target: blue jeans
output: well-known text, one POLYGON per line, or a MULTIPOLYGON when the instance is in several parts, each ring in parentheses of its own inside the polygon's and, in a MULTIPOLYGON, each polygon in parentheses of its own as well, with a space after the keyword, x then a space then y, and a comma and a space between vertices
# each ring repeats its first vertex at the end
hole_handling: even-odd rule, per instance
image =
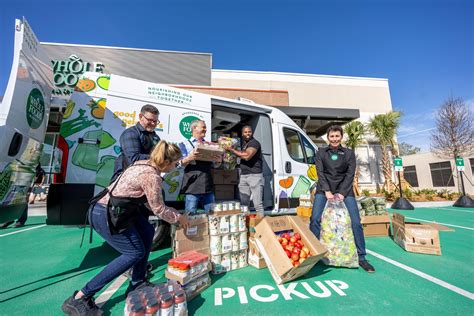
POLYGON ((211 206, 211 204, 215 202, 215 198, 214 193, 210 192, 212 193, 200 194, 186 194, 185 197, 185 209, 186 213, 190 213, 195 212, 198 208, 200 202, 203 206, 204 210, 208 213, 209 213, 211 206))
POLYGON ((92 296, 103 288, 103 287, 126 271, 133 267, 131 281, 133 285, 145 280, 146 272, 146 267, 154 235, 154 228, 144 216, 139 217, 134 226, 119 234, 111 235, 108 225, 106 208, 102 205, 96 204, 94 208, 90 210, 89 221, 96 232, 107 241, 107 243, 120 253, 121 255, 108 264, 104 269, 85 285, 82 291, 86 296, 92 296))
MULTIPOLYGON (((344 198, 344 202, 349 213, 352 225, 352 229, 359 259, 360 260, 365 260, 366 253, 365 244, 365 240, 362 226, 360 220, 360 216, 358 208, 357 203, 354 197, 350 196, 344 198)), ((315 199, 313 203, 313 207, 310 222, 310 229, 317 238, 320 239, 321 221, 322 214, 324 210, 327 200, 326 196, 323 194, 316 194, 315 199)))

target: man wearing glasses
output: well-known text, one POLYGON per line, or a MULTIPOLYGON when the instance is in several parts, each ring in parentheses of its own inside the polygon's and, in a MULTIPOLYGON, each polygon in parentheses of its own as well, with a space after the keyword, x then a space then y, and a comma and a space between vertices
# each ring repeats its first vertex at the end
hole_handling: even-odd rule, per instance
POLYGON ((149 159, 150 154, 154 146, 160 141, 160 137, 156 134, 155 129, 160 122, 158 118, 159 112, 155 106, 146 103, 141 109, 139 116, 139 121, 133 126, 128 128, 121 134, 120 139, 121 153, 115 162, 114 169, 114 174, 110 182, 112 182, 130 165, 139 160, 144 160, 149 159))

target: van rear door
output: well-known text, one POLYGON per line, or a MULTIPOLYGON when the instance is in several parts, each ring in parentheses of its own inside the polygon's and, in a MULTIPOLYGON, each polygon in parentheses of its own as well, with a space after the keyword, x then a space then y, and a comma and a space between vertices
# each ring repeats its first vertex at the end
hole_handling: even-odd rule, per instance
POLYGON ((294 212, 294 210, 299 204, 299 199, 301 195, 308 194, 311 186, 316 179, 316 172, 314 164, 316 151, 315 147, 305 134, 298 129, 291 125, 280 123, 278 125, 280 137, 279 138, 280 146, 281 167, 276 176, 276 184, 278 200, 277 199, 278 210, 283 211, 294 212))

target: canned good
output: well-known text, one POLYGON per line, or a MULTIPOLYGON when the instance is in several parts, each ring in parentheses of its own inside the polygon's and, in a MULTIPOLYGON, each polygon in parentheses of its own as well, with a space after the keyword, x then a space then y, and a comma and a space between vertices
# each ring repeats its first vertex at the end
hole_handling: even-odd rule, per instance
POLYGON ((225 254, 223 254, 222 257, 221 264, 223 271, 230 271, 231 265, 231 254, 229 253, 225 254))
POLYGON ((239 268, 242 268, 246 266, 247 264, 247 250, 241 250, 239 253, 239 268))
POLYGON ((229 206, 227 202, 222 202, 222 211, 228 211, 229 210, 228 206, 229 206))
POLYGON ((221 253, 226 253, 232 251, 232 244, 231 235, 223 235, 222 238, 222 249, 221 253))
POLYGON ((223 268, 222 267, 222 256, 220 255, 212 255, 211 258, 213 273, 217 274, 221 272, 223 268))
POLYGON ((216 235, 220 233, 220 218, 216 216, 209 215, 209 229, 210 235, 216 235))
POLYGON ((214 212, 221 212, 222 210, 222 203, 214 203, 212 204, 211 205, 211 210, 214 212))
POLYGON ((241 208, 241 212, 244 213, 248 213, 249 211, 249 207, 245 205, 242 205, 241 208))
POLYGON ((236 210, 240 210, 241 209, 241 205, 240 202, 235 202, 234 205, 234 209, 236 210))
POLYGON ((229 233, 230 227, 230 216, 224 216, 220 217, 220 234, 229 233))
POLYGON ((234 270, 239 268, 239 251, 235 252, 232 252, 231 255, 231 270, 234 270))
POLYGON ((248 245, 247 232, 241 232, 240 235, 239 242, 240 250, 247 249, 248 247, 248 245))
POLYGON ((232 245, 232 251, 239 251, 240 249, 240 233, 236 233, 238 234, 233 234, 231 235, 232 245))
POLYGON ((239 215, 231 215, 230 218, 230 232, 235 233, 235 232, 239 232, 239 215))
POLYGON ((238 231, 240 231, 241 232, 246 230, 246 215, 244 214, 239 214, 238 217, 238 231))
POLYGON ((223 252, 222 238, 221 236, 211 236, 210 239, 210 250, 212 255, 217 254, 219 254, 223 252))
POLYGON ((220 255, 212 255, 211 258, 211 262, 215 264, 221 264, 222 256, 220 255))

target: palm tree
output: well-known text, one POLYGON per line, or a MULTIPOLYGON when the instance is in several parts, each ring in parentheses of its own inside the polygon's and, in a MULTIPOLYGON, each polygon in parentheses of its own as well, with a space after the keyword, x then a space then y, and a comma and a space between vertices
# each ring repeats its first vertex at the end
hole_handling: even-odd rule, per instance
POLYGON ((392 192, 395 186, 392 180, 392 170, 391 163, 388 152, 387 147, 389 145, 393 146, 395 143, 395 139, 396 131, 400 124, 401 113, 397 111, 392 111, 385 114, 376 115, 369 121, 368 128, 374 135, 378 140, 381 146, 382 154, 382 166, 384 178, 384 189, 388 192, 392 192))
MULTIPOLYGON (((356 147, 365 142, 363 137, 366 132, 366 128, 362 122, 358 121, 352 121, 344 126, 344 134, 348 136, 345 141, 345 145, 353 150, 355 154, 356 147)), ((360 196, 360 191, 359 187, 358 180, 360 173, 359 165, 357 163, 356 170, 353 185, 354 191, 356 195, 360 196)))

